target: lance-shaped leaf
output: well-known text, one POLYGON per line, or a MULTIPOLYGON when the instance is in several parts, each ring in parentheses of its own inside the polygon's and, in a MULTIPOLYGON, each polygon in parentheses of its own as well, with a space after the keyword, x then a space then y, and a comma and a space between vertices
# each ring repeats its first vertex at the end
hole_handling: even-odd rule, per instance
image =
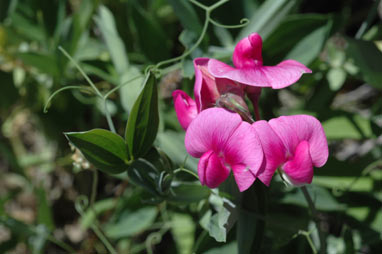
POLYGON ((159 124, 158 101, 158 95, 154 75, 151 73, 146 77, 144 86, 133 107, 127 123, 125 138, 130 156, 136 158, 144 156, 150 149, 156 137, 159 124))
POLYGON ((93 130, 82 132, 77 132, 65 133, 65 135, 70 142, 77 148, 82 152, 86 159, 96 167, 106 173, 115 174, 121 173, 127 169, 125 162, 129 160, 126 146, 123 138, 118 135, 106 130, 102 129, 93 129, 93 130))

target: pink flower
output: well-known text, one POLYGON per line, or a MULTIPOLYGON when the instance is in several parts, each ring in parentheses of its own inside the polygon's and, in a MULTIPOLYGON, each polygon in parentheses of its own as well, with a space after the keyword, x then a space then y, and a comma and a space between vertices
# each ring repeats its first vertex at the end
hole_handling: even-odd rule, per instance
POLYGON ((221 108, 211 108, 202 111, 191 123, 186 131, 185 144, 187 152, 194 157, 200 158, 198 165, 198 173, 201 183, 211 188, 216 188, 228 177, 231 169, 232 169, 234 176, 240 191, 243 191, 250 187, 255 180, 263 161, 264 154, 255 130, 249 123, 243 122, 241 118, 238 114, 229 112, 221 108))
POLYGON ((274 89, 280 89, 288 86, 296 82, 305 73, 311 73, 311 70, 302 64, 294 60, 285 60, 275 66, 264 66, 263 63, 261 49, 262 51, 262 40, 259 34, 254 33, 238 42, 234 50, 233 57, 234 68, 224 63, 214 59, 210 59, 208 63, 208 70, 210 74, 216 78, 225 78, 245 85, 259 87, 271 87, 274 89))
POLYGON ((265 162, 262 169, 258 173, 258 177, 261 177, 263 182, 268 185, 276 169, 281 166, 281 170, 283 178, 292 184, 297 186, 306 184, 312 182, 313 174, 313 166, 320 167, 324 165, 328 158, 328 147, 326 137, 321 123, 314 117, 306 115, 296 115, 294 116, 284 116, 268 121, 256 121, 253 125, 257 133, 262 145, 265 157, 265 162))
POLYGON ((198 111, 194 100, 183 91, 181 90, 176 90, 172 93, 176 114, 179 122, 183 129, 186 130, 191 122, 196 116, 198 113, 198 111))
POLYGON ((207 108, 213 107, 218 99, 224 94, 231 93, 239 96, 240 97, 244 97, 244 88, 242 85, 235 82, 229 79, 223 78, 216 78, 209 72, 207 67, 209 62, 214 59, 204 58, 195 58, 194 61, 195 76, 194 93, 195 99, 199 112, 207 108))
POLYGON ((195 101, 190 98, 186 93, 180 90, 175 90, 172 95, 173 96, 174 104, 178 119, 182 127, 186 130, 188 126, 198 113, 208 108, 214 107, 217 103, 220 97, 225 94, 232 94, 236 96, 235 98, 244 109, 247 109, 247 105, 245 104, 244 99, 239 99, 244 97, 244 90, 242 85, 225 78, 215 78, 207 71, 207 66, 210 59, 206 58, 196 58, 194 61, 195 76, 194 93, 195 101))

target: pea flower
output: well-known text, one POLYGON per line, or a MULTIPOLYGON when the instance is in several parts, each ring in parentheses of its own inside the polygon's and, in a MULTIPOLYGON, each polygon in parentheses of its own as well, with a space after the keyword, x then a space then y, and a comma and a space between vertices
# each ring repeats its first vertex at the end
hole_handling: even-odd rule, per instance
POLYGON ((194 118, 195 118, 198 113, 198 112, 195 101, 183 91, 181 90, 176 90, 172 93, 176 114, 179 122, 183 129, 186 130, 189 125, 194 118))
POLYGON ((279 89, 284 88, 298 81, 303 73, 311 73, 311 70, 302 64, 294 60, 286 60, 281 62, 275 66, 264 66, 262 56, 262 39, 258 33, 252 33, 247 37, 239 41, 234 50, 233 57, 233 63, 235 68, 212 58, 208 63, 208 70, 210 74, 216 78, 225 78, 245 85, 259 87, 271 87, 274 89, 279 89))
POLYGON ((199 113, 189 126, 186 132, 185 141, 186 150, 192 156, 200 159, 198 165, 198 173, 201 183, 211 188, 216 188, 227 178, 232 170, 236 182, 240 191, 248 189, 256 179, 258 173, 261 168, 264 156, 262 147, 256 132, 254 128, 249 123, 242 121, 240 115, 233 113, 221 108, 209 108, 199 113))
POLYGON ((247 112, 248 108, 243 98, 244 96, 244 86, 226 78, 216 78, 209 73, 207 68, 208 62, 212 59, 206 58, 196 58, 194 61, 195 77, 194 92, 195 102, 191 97, 181 90, 175 90, 172 94, 176 113, 181 126, 186 130, 191 121, 203 110, 213 107, 218 103, 225 104, 219 106, 227 106, 227 101, 231 101, 241 108, 243 112, 247 112))
POLYGON ((262 39, 258 33, 252 33, 247 37, 239 41, 234 50, 233 57, 233 63, 235 68, 212 58, 208 63, 208 70, 210 74, 216 78, 225 78, 246 86, 245 90, 254 107, 256 118, 260 119, 258 108, 258 102, 261 92, 261 87, 270 87, 274 89, 280 89, 291 85, 299 80, 304 73, 311 73, 311 70, 302 64, 294 60, 286 60, 281 62, 275 66, 264 66, 262 56, 262 39))
POLYGON ((265 157, 265 161, 263 167, 257 175, 261 180, 268 186, 274 172, 280 166, 283 179, 292 184, 298 186, 311 183, 313 176, 313 167, 320 167, 324 165, 328 158, 328 147, 326 137, 321 123, 314 117, 307 115, 295 115, 293 116, 284 116, 268 121, 256 121, 253 126, 257 133, 262 145, 265 157))

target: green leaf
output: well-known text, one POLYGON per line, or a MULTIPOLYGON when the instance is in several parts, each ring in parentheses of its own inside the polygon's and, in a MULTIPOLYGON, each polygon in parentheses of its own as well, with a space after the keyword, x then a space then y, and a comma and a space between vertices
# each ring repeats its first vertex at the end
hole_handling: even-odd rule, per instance
POLYGON ((144 156, 150 149, 156 137, 158 129, 159 123, 158 100, 158 94, 154 75, 151 72, 146 78, 144 86, 131 111, 127 124, 125 138, 129 151, 129 153, 132 158, 136 158, 144 156))
POLYGON ((154 221, 157 214, 157 209, 154 207, 145 207, 133 212, 126 211, 117 222, 106 227, 105 233, 109 237, 114 239, 127 237, 132 236, 138 234, 142 232, 151 226, 154 221))
POLYGON ((348 45, 346 51, 349 57, 353 59, 355 65, 359 67, 359 70, 364 81, 378 89, 382 89, 382 70, 381 66, 382 60, 382 53, 373 42, 361 40, 357 40, 349 38, 347 38, 348 45))
POLYGON ((319 55, 328 35, 329 28, 331 27, 331 23, 329 19, 328 24, 319 28, 315 30, 310 33, 296 44, 290 52, 286 55, 285 59, 293 59, 298 61, 306 65, 308 65, 319 55))
MULTIPOLYGON (((341 204, 333 197, 329 191, 324 188, 312 185, 308 185, 307 188, 314 202, 315 206, 317 210, 328 211, 336 211, 345 210, 345 205, 341 204)), ((293 192, 287 193, 281 202, 284 204, 293 204, 298 205, 304 207, 308 207, 307 201, 305 199, 302 193, 299 189, 295 189, 293 192)))
POLYGON ((329 83, 329 86, 332 91, 336 91, 340 89, 344 83, 346 79, 346 72, 341 68, 332 68, 328 71, 327 75, 327 79, 329 83))
POLYGON ((107 199, 103 199, 99 201, 96 202, 92 208, 87 209, 86 213, 82 216, 81 217, 81 224, 80 222, 81 227, 85 230, 89 228, 94 222, 94 219, 95 221, 97 215, 101 214, 104 212, 114 208, 116 206, 116 202, 114 198, 111 198, 107 199))
POLYGON ((236 242, 232 242, 230 243, 222 245, 224 246, 214 248, 207 251, 202 254, 237 254, 237 244, 236 242))
POLYGON ((124 44, 118 33, 113 15, 106 7, 101 5, 99 8, 99 15, 95 19, 96 23, 100 30, 104 39, 109 52, 111 56, 112 61, 118 73, 121 74, 125 72, 128 68, 129 63, 128 60, 124 44))
POLYGON ((102 129, 93 129, 93 130, 82 132, 75 132, 65 133, 65 135, 70 142, 77 148, 79 149, 88 161, 101 170, 106 173, 112 174, 116 174, 121 173, 127 169, 125 162, 129 160, 125 142, 122 137, 109 131, 102 129))
POLYGON ((160 21, 153 14, 142 8, 141 1, 133 0, 135 1, 128 1, 129 6, 130 12, 131 21, 134 26, 136 30, 135 35, 138 40, 140 49, 150 61, 157 62, 166 59, 170 57, 170 47, 171 41, 169 41, 165 31, 161 25, 160 21), (157 46, 160 45, 160 48, 157 46))
POLYGON ((264 54, 264 59, 270 64, 275 64, 284 59, 294 59, 300 61, 305 64, 309 64, 312 60, 318 56, 323 46, 327 36, 328 29, 330 28, 331 22, 329 15, 307 14, 299 14, 297 15, 292 15, 283 20, 281 24, 276 28, 268 38, 264 40, 263 50, 264 54))
POLYGON ((77 50, 77 47, 80 39, 83 35, 92 17, 92 15, 96 7, 97 3, 97 1, 89 0, 83 0, 80 5, 76 12, 73 15, 72 22, 71 33, 69 38, 63 38, 64 42, 65 43, 69 43, 69 46, 63 45, 63 48, 68 48, 68 52, 70 55, 74 55, 77 50))
POLYGON ((370 121, 358 115, 354 115, 353 117, 340 116, 331 118, 322 123, 325 133, 328 139, 343 139, 347 138, 356 139, 360 139, 370 137, 373 135, 370 125, 370 121))
POLYGON ((177 253, 183 254, 187 254, 192 253, 194 242, 195 225, 193 221, 193 218, 189 215, 176 213, 172 215, 172 224, 171 231, 175 241, 177 248, 177 253))
POLYGON ((249 35, 250 33, 255 32, 259 33, 262 37, 265 40, 270 33, 273 32, 276 27, 293 8, 297 3, 298 1, 294 0, 290 1, 282 0, 267 0, 256 10, 250 19, 250 23, 246 27, 242 29, 237 39, 239 40, 249 35))
POLYGON ((186 0, 167 0, 170 4, 174 10, 175 15, 178 17, 181 23, 184 28, 192 31, 198 34, 201 32, 202 28, 197 15, 192 5, 186 0))
POLYGON ((201 186, 199 182, 193 182, 195 183, 187 182, 173 182, 172 186, 171 191, 172 194, 167 197, 166 200, 170 202, 178 203, 182 204, 186 204, 198 202, 207 198, 210 194, 210 189, 205 186, 201 186))
POLYGON ((248 190, 244 192, 239 210, 237 228, 237 232, 238 254, 251 254, 260 253, 261 247, 265 233, 265 221, 267 206, 267 197, 266 186, 261 183, 260 181, 256 181, 248 190))
POLYGON ((157 184, 156 185, 158 177, 159 179, 159 174, 155 166, 148 161, 141 158, 134 160, 128 169, 128 175, 130 180, 135 184, 142 187, 143 188, 149 192, 154 195, 158 195, 157 184))
POLYGON ((226 228, 226 223, 227 225, 230 214, 230 211, 223 206, 221 206, 221 208, 215 214, 211 216, 208 227, 208 230, 211 237, 213 237, 216 241, 221 242, 226 242, 226 239, 228 232, 226 228))
POLYGON ((44 188, 39 188, 35 190, 37 199, 37 217, 38 221, 40 224, 44 224, 47 228, 48 229, 52 231, 55 227, 54 224, 51 207, 47 199, 47 196, 45 191, 44 188))
POLYGON ((158 133, 157 142, 159 147, 169 155, 169 156, 176 164, 181 165, 195 172, 196 173, 197 166, 199 161, 193 157, 187 155, 187 152, 184 145, 184 132, 166 131, 158 133), (185 162, 185 165, 182 164, 185 162))
MULTIPOLYGON (((239 211, 237 229, 238 252, 240 254, 246 254, 255 253, 255 252, 251 252, 252 250, 252 246, 255 239, 256 231, 258 225, 257 224, 257 220, 253 213, 240 209, 239 211)), ((257 249, 256 251, 257 254, 257 249)))
POLYGON ((59 70, 57 64, 56 59, 54 55, 50 55, 34 52, 28 52, 24 53, 20 53, 16 55, 26 64, 39 70, 40 72, 45 73, 51 75, 55 77, 59 75, 59 70))
POLYGON ((347 190, 347 188, 351 188, 351 191, 370 192, 372 192, 373 186, 373 179, 369 177, 354 177, 332 176, 320 176, 318 175, 313 178, 313 184, 323 186, 321 187, 331 188, 335 191, 342 190, 347 190))

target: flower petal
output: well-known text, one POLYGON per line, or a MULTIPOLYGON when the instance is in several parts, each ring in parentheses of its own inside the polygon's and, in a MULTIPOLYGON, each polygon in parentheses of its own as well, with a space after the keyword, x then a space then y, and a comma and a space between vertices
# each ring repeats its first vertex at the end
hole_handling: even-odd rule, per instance
MULTIPOLYGON (((232 134, 228 141, 226 143, 223 149, 224 158, 226 163, 230 165, 234 165, 241 164, 248 169, 256 176, 261 168, 264 156, 263 149, 261 145, 260 141, 255 130, 249 123, 245 122, 241 122, 241 123, 232 134)), ((223 128, 221 129, 226 129, 225 124, 223 128)))
POLYGON ((252 125, 256 131, 261 142, 265 157, 264 164, 257 176, 265 185, 269 186, 271 180, 274 173, 281 164, 286 160, 285 156, 286 150, 282 141, 267 122, 262 120, 263 121, 257 121, 252 125))
POLYGON ((186 130, 191 122, 196 116, 198 114, 196 106, 195 101, 190 98, 184 91, 180 90, 176 90, 172 93, 174 104, 174 105, 178 120, 183 129, 186 130))
POLYGON ((282 168, 288 179, 291 183, 298 186, 305 184, 309 184, 312 182, 313 174, 313 167, 311 157, 309 151, 309 143, 306 141, 301 141, 296 148, 294 156, 284 164, 282 168))
POLYGON ((210 59, 208 58, 197 58, 193 60, 194 66, 195 74, 194 95, 197 107, 199 112, 214 105, 215 101, 218 99, 219 95, 214 77, 209 73, 207 69, 208 63, 210 59))
POLYGON ((204 154, 200 159, 198 165, 198 174, 202 185, 205 185, 210 188, 215 188, 219 186, 229 175, 230 171, 222 162, 220 158, 211 150, 204 154))
POLYGON ((233 62, 236 68, 254 67, 262 64, 262 39, 259 34, 253 33, 247 37, 242 39, 238 43, 235 47, 233 55, 233 62))
POLYGON ((284 144, 286 148, 288 154, 293 156, 298 145, 303 141, 307 141, 309 144, 309 150, 312 161, 315 167, 319 167, 323 166, 326 162, 328 158, 328 147, 326 137, 322 126, 320 122, 315 118, 311 116, 307 115, 296 115, 294 116, 282 116, 278 118, 269 120, 269 124, 275 132, 280 138, 284 144))
POLYGON ((224 148, 226 143, 230 138, 232 134, 242 122, 241 118, 238 114, 229 112, 221 108, 210 108, 202 111, 191 123, 186 131, 185 142, 186 151, 192 156, 198 158, 208 151, 212 150, 219 154, 224 148))
POLYGON ((254 174, 244 165, 240 164, 237 164, 232 167, 233 172, 235 180, 237 184, 240 191, 241 192, 245 191, 246 190, 252 185, 256 178, 254 174))
POLYGON ((241 83, 245 85, 261 87, 271 87, 274 89, 280 89, 288 86, 294 83, 299 80, 303 73, 311 73, 311 70, 302 64, 296 61, 292 60, 287 60, 282 62, 275 66, 260 66, 248 67, 237 69, 230 66, 224 63, 214 59, 210 59, 208 63, 208 69, 211 74, 217 78, 226 78, 241 83))

